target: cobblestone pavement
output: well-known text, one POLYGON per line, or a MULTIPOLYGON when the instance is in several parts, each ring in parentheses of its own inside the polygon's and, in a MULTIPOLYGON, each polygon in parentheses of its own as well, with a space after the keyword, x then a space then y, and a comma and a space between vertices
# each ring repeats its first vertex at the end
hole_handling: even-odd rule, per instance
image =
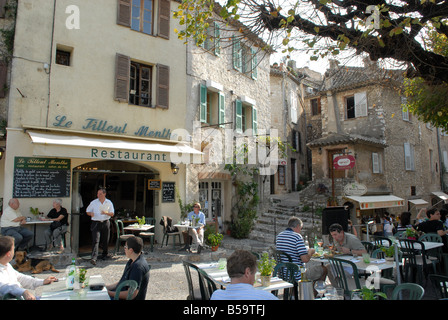
MULTIPOLYGON (((236 248, 259 251, 267 246, 250 240, 238 240, 226 237, 223 244, 227 242, 227 247, 221 248, 214 252, 209 249, 204 249, 200 255, 195 253, 187 253, 184 251, 178 251, 180 247, 174 248, 170 245, 166 247, 160 248, 159 246, 155 247, 153 252, 144 253, 151 267, 150 274, 150 278, 146 298, 148 300, 185 300, 188 295, 188 287, 182 261, 187 260, 193 262, 200 262, 217 261, 222 257, 226 257, 232 253, 236 248)), ((88 274, 93 275, 101 275, 107 285, 116 282, 120 279, 126 263, 128 261, 123 252, 122 246, 120 252, 112 258, 107 260, 98 260, 94 267, 89 261, 89 257, 78 257, 76 261, 78 266, 84 268, 88 269, 88 274)), ((36 275, 36 277, 43 278, 53 275, 60 278, 65 276, 65 268, 70 262, 71 257, 66 257, 65 261, 55 264, 60 273, 45 272, 41 274, 36 275)), ((42 291, 42 287, 36 289, 36 294, 40 295, 42 291)))

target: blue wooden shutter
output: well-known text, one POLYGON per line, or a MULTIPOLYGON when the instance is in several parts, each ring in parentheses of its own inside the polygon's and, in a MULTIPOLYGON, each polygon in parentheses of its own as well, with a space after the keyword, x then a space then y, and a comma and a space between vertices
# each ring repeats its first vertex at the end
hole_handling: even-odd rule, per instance
POLYGON ((214 54, 216 55, 220 55, 220 28, 218 23, 214 22, 214 54))
POLYGON ((252 107, 252 133, 254 136, 257 135, 258 130, 257 113, 257 109, 254 107, 252 107))
POLYGON ((206 123, 207 121, 207 88, 205 85, 201 84, 200 85, 200 122, 206 123))
POLYGON ((257 78, 257 64, 258 66, 257 58, 257 54, 256 56, 257 51, 255 49, 251 48, 251 75, 252 79, 256 80, 257 78))
POLYGON ((240 40, 235 38, 235 36, 233 36, 233 68, 241 72, 242 68, 242 53, 240 40))
POLYGON ((225 124, 225 95, 221 92, 219 92, 219 97, 218 104, 219 108, 218 115, 218 119, 219 127, 223 128, 225 127, 224 122, 225 124))
POLYGON ((236 100, 235 103, 235 131, 239 133, 242 133, 242 103, 240 100, 236 100))

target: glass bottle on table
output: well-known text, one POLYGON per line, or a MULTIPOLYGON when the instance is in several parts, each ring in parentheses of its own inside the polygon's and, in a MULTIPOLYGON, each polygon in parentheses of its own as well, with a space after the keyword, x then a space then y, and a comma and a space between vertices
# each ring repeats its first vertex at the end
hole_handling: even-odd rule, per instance
POLYGON ((74 288, 75 280, 77 272, 77 270, 75 258, 72 258, 72 262, 70 266, 68 267, 67 271, 66 282, 66 286, 68 290, 73 290, 74 288))

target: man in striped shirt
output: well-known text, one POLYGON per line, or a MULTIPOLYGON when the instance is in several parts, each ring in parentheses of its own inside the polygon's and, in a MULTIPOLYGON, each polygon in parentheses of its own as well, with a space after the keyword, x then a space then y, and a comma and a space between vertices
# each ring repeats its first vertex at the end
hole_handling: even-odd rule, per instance
MULTIPOLYGON (((304 242, 303 238, 300 233, 304 223, 297 217, 294 216, 289 219, 287 229, 279 234, 276 239, 276 249, 285 253, 291 257, 293 263, 295 263, 302 267, 305 262, 306 264, 306 275, 308 280, 316 281, 317 280, 325 280, 327 273, 326 267, 311 260, 312 255, 316 252, 313 248, 307 249, 304 242)), ((282 262, 289 262, 287 257, 283 255, 281 258, 282 262)), ((301 278, 301 274, 297 274, 295 279, 299 282, 301 278)))

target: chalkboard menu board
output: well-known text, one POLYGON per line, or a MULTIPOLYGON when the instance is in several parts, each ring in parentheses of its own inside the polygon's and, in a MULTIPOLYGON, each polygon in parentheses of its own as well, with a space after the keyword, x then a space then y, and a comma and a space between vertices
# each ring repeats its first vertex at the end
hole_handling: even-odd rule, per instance
POLYGON ((162 182, 162 202, 175 202, 175 182, 162 182))
POLYGON ((70 159, 39 158, 29 157, 15 157, 14 170, 14 175, 13 198, 46 198, 69 197, 70 193, 71 170, 70 159))
POLYGON ((150 179, 149 181, 148 179, 148 190, 160 190, 161 188, 161 180, 154 180, 150 179))

